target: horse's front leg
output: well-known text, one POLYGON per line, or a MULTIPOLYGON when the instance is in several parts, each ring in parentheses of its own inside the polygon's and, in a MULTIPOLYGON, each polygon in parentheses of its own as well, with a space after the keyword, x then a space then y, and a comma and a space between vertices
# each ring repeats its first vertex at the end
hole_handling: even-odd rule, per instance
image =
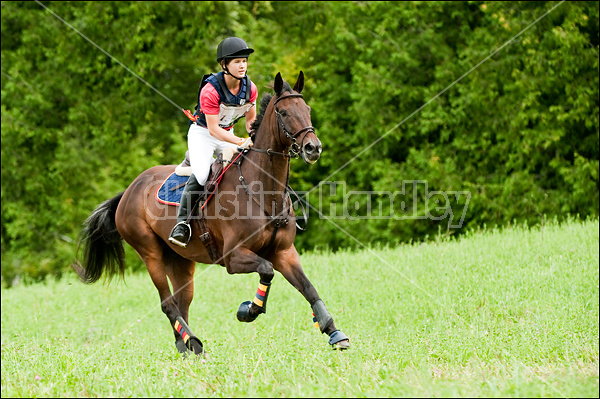
POLYGON ((274 270, 271 262, 259 256, 255 253, 245 248, 240 247, 231 251, 231 255, 225 263, 228 273, 232 274, 257 272, 260 276, 260 280, 255 297, 252 301, 243 302, 240 306, 237 313, 238 320, 244 322, 252 322, 261 314, 266 312, 266 305, 272 279, 274 275, 274 270))
POLYGON ((272 259, 275 270, 279 272, 304 296, 311 306, 315 317, 321 332, 326 333, 329 337, 329 344, 336 349, 346 349, 350 347, 349 338, 342 332, 336 328, 334 321, 324 303, 320 298, 315 288, 305 275, 301 266, 299 256, 293 244, 291 247, 285 250, 277 252, 272 259))

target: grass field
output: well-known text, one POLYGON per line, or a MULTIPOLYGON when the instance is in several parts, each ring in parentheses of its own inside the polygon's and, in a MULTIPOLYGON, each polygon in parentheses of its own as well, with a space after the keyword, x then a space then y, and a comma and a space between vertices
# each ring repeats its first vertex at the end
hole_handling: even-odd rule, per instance
POLYGON ((157 292, 147 274, 126 275, 125 283, 85 286, 73 277, 38 285, 2 289, 1 336, 1 397, 175 396, 254 397, 312 396, 327 397, 419 396, 536 397, 598 397, 599 382, 599 222, 591 221, 547 225, 531 229, 520 227, 471 233, 459 240, 442 240, 427 243, 332 254, 309 253, 302 256, 304 269, 326 303, 339 328, 351 338, 352 348, 344 353, 330 350, 325 336, 312 326, 312 312, 307 302, 277 273, 272 284, 267 313, 249 325, 237 322, 235 315, 239 303, 252 299, 258 283, 258 275, 229 275, 219 266, 197 265, 194 300, 190 312, 190 326, 204 343, 208 357, 182 359, 176 351, 167 318, 162 314, 157 292))

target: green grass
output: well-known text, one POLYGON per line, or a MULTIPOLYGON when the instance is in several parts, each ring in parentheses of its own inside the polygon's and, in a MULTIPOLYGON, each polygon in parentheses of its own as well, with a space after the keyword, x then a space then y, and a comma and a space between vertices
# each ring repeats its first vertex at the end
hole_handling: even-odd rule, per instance
POLYGON ((229 276, 221 267, 197 265, 194 300, 190 312, 190 326, 206 345, 207 357, 182 359, 175 350, 173 337, 148 274, 127 275, 125 283, 85 286, 72 277, 56 282, 2 289, 2 397, 147 396, 285 397, 289 396, 352 397, 394 396, 575 397, 598 397, 599 309, 599 221, 557 223, 531 229, 520 227, 471 233, 462 239, 423 244, 331 254, 308 253, 302 256, 303 267, 341 329, 351 338, 352 349, 343 353, 330 350, 325 336, 312 326, 312 311, 301 295, 277 274, 272 284, 267 313, 250 325, 237 322, 235 315, 239 303, 252 298, 258 283, 258 275, 229 276))

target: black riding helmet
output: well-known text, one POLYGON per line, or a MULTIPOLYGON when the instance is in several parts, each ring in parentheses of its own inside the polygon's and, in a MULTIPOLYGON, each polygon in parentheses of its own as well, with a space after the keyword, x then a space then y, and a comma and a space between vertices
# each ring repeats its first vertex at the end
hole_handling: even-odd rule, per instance
POLYGON ((235 37, 228 37, 220 42, 217 48, 217 62, 220 63, 224 59, 243 58, 247 58, 254 50, 248 47, 245 41, 239 38, 235 37))

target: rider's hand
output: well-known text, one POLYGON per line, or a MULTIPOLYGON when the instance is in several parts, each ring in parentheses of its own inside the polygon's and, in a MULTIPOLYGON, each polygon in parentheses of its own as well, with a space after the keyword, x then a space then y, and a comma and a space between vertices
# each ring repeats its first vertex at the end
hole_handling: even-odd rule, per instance
POLYGON ((251 146, 253 145, 252 139, 249 137, 247 138, 240 138, 240 142, 237 146, 243 149, 247 149, 251 146))

